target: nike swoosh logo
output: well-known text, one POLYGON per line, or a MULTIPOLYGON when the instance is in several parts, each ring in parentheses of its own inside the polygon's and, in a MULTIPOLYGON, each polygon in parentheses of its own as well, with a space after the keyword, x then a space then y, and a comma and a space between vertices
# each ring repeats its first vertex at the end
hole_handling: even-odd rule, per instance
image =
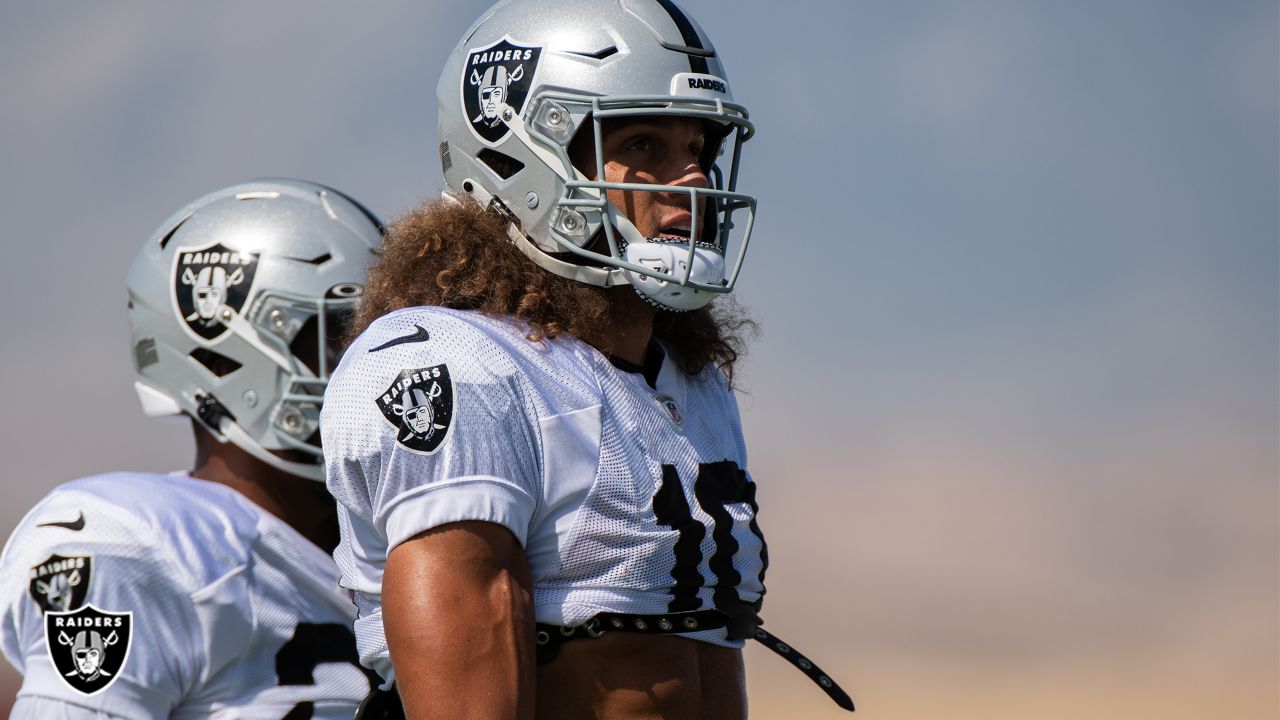
POLYGON ((81 531, 85 526, 85 522, 82 510, 75 521, 57 521, 38 524, 37 527, 59 527, 68 529, 74 531, 81 531))
POLYGON ((427 330, 420 326, 415 324, 415 332, 411 334, 393 339, 379 346, 369 350, 370 353, 377 352, 397 345, 410 343, 423 342, 429 340, 430 336, 427 330))

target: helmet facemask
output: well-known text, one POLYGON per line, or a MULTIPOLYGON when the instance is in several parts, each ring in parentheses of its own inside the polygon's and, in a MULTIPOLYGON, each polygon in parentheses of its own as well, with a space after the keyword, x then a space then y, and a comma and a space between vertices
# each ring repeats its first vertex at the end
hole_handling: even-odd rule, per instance
POLYGON ((733 290, 749 241, 755 213, 756 198, 736 191, 742 144, 755 132, 744 107, 719 100, 673 96, 589 98, 551 91, 534 98, 529 125, 508 111, 501 116, 513 132, 563 182, 546 233, 548 242, 533 241, 539 251, 564 264, 605 268, 609 273, 595 276, 597 285, 631 284, 642 297, 663 309, 681 311, 699 308, 717 295, 733 290), (603 144, 608 124, 643 118, 691 118, 706 122, 706 145, 699 163, 710 187, 604 180, 606 157, 603 144), (607 199, 609 190, 685 196, 693 221, 686 233, 661 233, 646 238, 622 209, 607 199), (595 166, 590 176, 574 165, 570 146, 591 143, 595 166), (728 172, 720 170, 726 160, 728 172))
POLYGON ((266 290, 255 301, 247 316, 256 333, 251 343, 268 349, 259 350, 280 369, 279 381, 282 388, 277 405, 271 412, 272 439, 263 439, 263 449, 286 460, 317 463, 322 461, 318 423, 324 389, 342 354, 341 344, 356 306, 355 298, 317 298, 276 290, 266 290))

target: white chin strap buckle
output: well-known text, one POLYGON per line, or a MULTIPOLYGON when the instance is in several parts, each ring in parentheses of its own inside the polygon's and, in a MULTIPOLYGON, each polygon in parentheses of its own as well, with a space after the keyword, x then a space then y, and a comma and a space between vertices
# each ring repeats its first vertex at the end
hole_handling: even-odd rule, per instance
MULTIPOLYGON (((672 311, 690 311, 705 306, 716 294, 630 270, 624 270, 624 275, 637 293, 653 304, 672 311)), ((627 262, 650 268, 656 273, 679 277, 683 277, 688 270, 688 243, 651 240, 626 244, 624 258, 627 262)), ((695 249, 692 260, 693 267, 688 276, 689 282, 715 286, 724 282, 724 257, 712 247, 699 245, 695 249)))

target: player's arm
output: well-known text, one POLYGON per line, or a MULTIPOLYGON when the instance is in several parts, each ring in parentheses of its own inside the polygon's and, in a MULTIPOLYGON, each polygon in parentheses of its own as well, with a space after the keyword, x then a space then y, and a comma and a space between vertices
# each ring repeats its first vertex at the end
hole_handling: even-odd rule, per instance
POLYGON ((488 719, 527 718, 534 717, 536 672, 532 581, 523 549, 509 529, 495 523, 469 521, 446 524, 421 533, 396 546, 390 553, 383 574, 382 609, 386 638, 406 716, 409 720, 480 718, 488 719))

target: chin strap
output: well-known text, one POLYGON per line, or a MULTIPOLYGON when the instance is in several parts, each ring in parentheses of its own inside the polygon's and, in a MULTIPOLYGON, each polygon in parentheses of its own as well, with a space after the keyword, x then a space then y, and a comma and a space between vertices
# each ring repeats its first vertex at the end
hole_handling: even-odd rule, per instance
MULTIPOLYGON (((624 248, 625 259, 629 262, 644 266, 661 273, 703 284, 714 284, 724 281, 724 258, 714 246, 700 242, 688 249, 685 243, 668 242, 654 238, 644 242, 628 243, 624 248)), ((695 310, 704 306, 714 298, 715 293, 625 270, 624 274, 639 295, 661 309, 679 312, 695 310)))
POLYGON ((201 393, 196 396, 195 418, 220 442, 230 442, 259 460, 273 467, 304 478, 323 482, 325 477, 323 464, 298 463, 280 458, 267 450, 243 429, 230 412, 213 396, 201 393))
POLYGON ((325 478, 325 469, 323 464, 315 464, 301 463, 285 460, 269 452, 253 439, 238 423, 231 421, 222 423, 222 434, 231 442, 261 461, 286 472, 315 481, 324 482, 325 478))

